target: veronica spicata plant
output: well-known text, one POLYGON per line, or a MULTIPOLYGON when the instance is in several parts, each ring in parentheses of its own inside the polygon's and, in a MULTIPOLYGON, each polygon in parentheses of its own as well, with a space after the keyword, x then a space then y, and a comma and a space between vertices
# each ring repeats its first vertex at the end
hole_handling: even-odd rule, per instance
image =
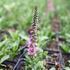
POLYGON ((37 7, 35 7, 35 12, 32 25, 28 31, 29 37, 29 39, 27 43, 27 48, 28 46, 27 50, 26 61, 25 70, 44 70, 43 60, 46 54, 43 50, 43 49, 37 46, 37 7))

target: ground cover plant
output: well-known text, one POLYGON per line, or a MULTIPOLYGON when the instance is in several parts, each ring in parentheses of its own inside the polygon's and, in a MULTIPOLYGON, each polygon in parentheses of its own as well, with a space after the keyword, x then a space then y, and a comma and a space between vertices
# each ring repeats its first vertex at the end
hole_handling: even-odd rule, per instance
MULTIPOLYGON (((45 62, 45 58, 48 58, 48 51, 44 51, 45 48, 49 46, 47 45, 52 41, 53 41, 55 37, 55 33, 52 30, 52 19, 56 13, 59 19, 60 26, 60 30, 59 34, 61 42, 59 43, 61 52, 62 52, 63 58, 66 62, 63 63, 65 63, 64 68, 66 70, 70 70, 70 13, 69 15, 70 9, 70 1, 66 0, 35 0, 5 0, 1 0, 0 3, 0 70, 3 70, 9 67, 9 70, 13 70, 11 69, 18 70, 45 70, 46 67, 45 64, 48 65, 45 62), (36 29, 31 29, 34 31, 34 35, 36 34, 37 39, 36 39, 37 41, 35 42, 31 39, 34 39, 35 41, 33 34, 31 34, 29 28, 33 27, 33 23, 37 24, 37 29, 36 33, 35 32, 36 29), (36 5, 37 7, 37 14, 35 16, 38 16, 34 18, 35 10, 34 11, 36 5), (31 44, 31 41, 33 44, 34 42, 33 47, 25 47, 29 44, 31 44), (55 12, 54 13, 54 8, 57 11, 55 12), (35 18, 35 22, 34 20, 35 18), (29 29, 29 33, 28 31, 29 29), (28 48, 28 50, 26 49, 28 48), (21 64, 20 62, 21 60, 21 64), (36 44, 38 45, 35 45, 36 44)), ((54 70, 54 67, 52 67, 51 70, 54 70)))

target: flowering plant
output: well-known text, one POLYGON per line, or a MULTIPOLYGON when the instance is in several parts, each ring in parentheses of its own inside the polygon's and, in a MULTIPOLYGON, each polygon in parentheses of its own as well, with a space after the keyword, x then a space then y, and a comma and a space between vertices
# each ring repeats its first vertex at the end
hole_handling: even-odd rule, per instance
POLYGON ((27 43, 27 52, 25 66, 25 70, 45 70, 45 66, 44 66, 43 62, 46 57, 47 53, 44 51, 43 50, 41 46, 40 48, 37 44, 37 39, 38 41, 37 36, 37 32, 38 34, 37 27, 37 7, 35 7, 35 11, 32 25, 28 31, 29 37, 29 39, 27 43))
POLYGON ((29 54, 28 55, 26 55, 26 64, 25 64, 25 70, 44 70, 46 68, 44 67, 43 61, 47 54, 47 52, 43 51, 41 48, 38 48, 38 47, 35 48, 34 46, 33 48, 29 48, 29 51, 28 52, 29 52, 29 54), (31 56, 29 54, 31 54, 31 56), (33 51, 35 51, 33 52, 33 51), (34 53, 32 54, 32 53, 34 53), (34 54, 34 55, 33 55, 34 54))

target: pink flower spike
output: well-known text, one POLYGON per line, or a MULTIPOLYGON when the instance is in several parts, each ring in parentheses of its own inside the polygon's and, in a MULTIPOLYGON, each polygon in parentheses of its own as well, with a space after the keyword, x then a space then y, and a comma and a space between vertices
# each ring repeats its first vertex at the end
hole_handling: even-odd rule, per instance
POLYGON ((48 0, 47 4, 48 2, 48 8, 47 6, 48 10, 49 11, 53 12, 54 11, 54 7, 53 2, 52 0, 48 0))

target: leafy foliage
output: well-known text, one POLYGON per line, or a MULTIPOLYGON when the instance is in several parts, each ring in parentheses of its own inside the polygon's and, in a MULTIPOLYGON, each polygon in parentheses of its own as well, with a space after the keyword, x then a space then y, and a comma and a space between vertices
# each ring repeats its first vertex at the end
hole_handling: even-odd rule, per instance
MULTIPOLYGON (((47 5, 47 1, 45 0, 1 0, 0 3, 0 28, 1 30, 5 30, 9 31, 10 36, 5 35, 4 38, 4 40, 2 41, 0 41, 0 64, 4 61, 8 59, 9 60, 10 60, 14 59, 19 52, 20 47, 21 49, 21 45, 24 46, 22 45, 26 45, 25 44, 28 39, 27 31, 30 26, 32 21, 32 17, 33 15, 32 16, 34 6, 37 5, 38 7, 38 9, 39 22, 38 27, 39 27, 38 34, 38 46, 39 48, 43 48, 47 46, 45 45, 49 43, 47 42, 51 39, 52 35, 51 29, 52 17, 53 17, 55 13, 51 12, 50 11, 47 16, 47 12, 45 11, 47 8, 46 3, 47 5)), ((55 7, 61 23, 61 36, 62 36, 69 42, 67 43, 63 42, 62 45, 61 45, 64 50, 64 52, 69 52, 70 54, 70 13, 69 15, 70 9, 70 1, 68 0, 53 0, 54 2, 55 7)), ((28 64, 32 65, 31 66, 31 67, 36 68, 33 70, 39 70, 39 68, 41 68, 40 70, 43 69, 43 66, 39 64, 43 64, 42 61, 44 53, 42 53, 44 52, 40 53, 36 56, 40 56, 38 57, 34 57, 36 58, 31 61, 31 59, 29 59, 28 55, 27 57, 27 61, 28 65, 27 63, 28 68, 30 67, 28 64), (35 66, 37 67, 34 67, 35 66)), ((68 70, 68 68, 65 69, 68 70)))

